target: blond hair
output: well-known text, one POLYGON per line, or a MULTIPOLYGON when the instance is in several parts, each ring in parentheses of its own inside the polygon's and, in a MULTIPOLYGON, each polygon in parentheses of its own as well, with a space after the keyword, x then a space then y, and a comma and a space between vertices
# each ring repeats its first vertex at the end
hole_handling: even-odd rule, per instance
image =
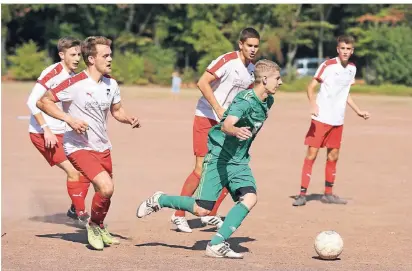
POLYGON ((261 60, 259 60, 255 65, 255 69, 254 73, 255 77, 255 83, 258 84, 262 81, 263 77, 267 77, 277 71, 280 71, 280 68, 278 64, 272 61, 265 59, 261 60))
POLYGON ((96 45, 104 45, 111 46, 112 42, 111 40, 105 37, 101 36, 91 36, 87 38, 82 42, 81 50, 83 59, 87 66, 91 65, 87 57, 91 56, 95 57, 97 53, 96 45))
POLYGON ((81 41, 72 37, 63 37, 58 40, 57 46, 58 52, 63 52, 63 54, 66 50, 76 46, 80 46, 81 45, 81 41))

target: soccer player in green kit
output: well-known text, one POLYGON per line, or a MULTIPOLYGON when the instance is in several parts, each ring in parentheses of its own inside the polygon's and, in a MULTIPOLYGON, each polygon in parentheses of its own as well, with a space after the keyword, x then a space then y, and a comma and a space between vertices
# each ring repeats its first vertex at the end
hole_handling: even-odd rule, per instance
POLYGON ((211 128, 208 135, 208 147, 209 151, 204 161, 200 183, 195 198, 183 196, 170 196, 159 191, 141 203, 137 210, 137 217, 142 218, 165 207, 177 210, 184 210, 198 216, 205 216, 210 213, 223 187, 227 188, 236 204, 228 213, 222 226, 208 244, 206 250, 206 256, 221 258, 243 258, 242 254, 234 252, 226 241, 240 225, 257 202, 256 183, 250 168, 248 164, 250 160, 249 149, 252 143, 268 116, 268 112, 274 102, 273 96, 278 88, 282 83, 279 66, 274 62, 267 60, 259 60, 255 66, 255 88, 239 92, 225 113, 220 123, 211 128))

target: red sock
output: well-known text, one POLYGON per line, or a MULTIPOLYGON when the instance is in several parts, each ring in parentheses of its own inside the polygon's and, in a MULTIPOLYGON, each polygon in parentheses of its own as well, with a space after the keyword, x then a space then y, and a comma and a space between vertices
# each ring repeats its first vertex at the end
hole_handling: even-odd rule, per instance
POLYGON ((333 161, 327 160, 325 168, 325 194, 332 194, 332 189, 334 184, 336 171, 336 165, 337 161, 333 161))
POLYGON ((79 212, 84 212, 85 210, 85 201, 83 195, 84 194, 82 184, 80 181, 67 181, 67 190, 69 195, 76 210, 76 212, 79 216, 79 212))
POLYGON ((85 200, 88 193, 89 188, 90 186, 90 182, 91 184, 90 180, 85 177, 86 176, 80 175, 79 180, 80 183, 82 188, 82 196, 84 200, 85 200))
POLYGON ((91 212, 91 216, 90 220, 95 223, 101 227, 103 227, 103 222, 109 209, 111 201, 110 198, 106 198, 102 196, 99 192, 95 192, 92 202, 91 212))
POLYGON ((227 195, 228 193, 228 191, 226 187, 224 187, 221 192, 221 193, 214 206, 212 210, 209 215, 210 216, 216 216, 218 210, 221 204, 227 195))
MULTIPOLYGON (((198 186, 200 181, 200 177, 197 173, 193 171, 188 177, 185 182, 181 191, 181 196, 193 196, 194 192, 195 192, 198 186)), ((181 216, 181 217, 185 216, 185 211, 181 210, 177 210, 175 213, 175 216, 181 216)))
POLYGON ((312 172, 312 168, 315 160, 310 160, 306 158, 305 158, 302 170, 301 179, 301 186, 300 195, 306 195, 307 189, 309 185, 311 177, 312 172))

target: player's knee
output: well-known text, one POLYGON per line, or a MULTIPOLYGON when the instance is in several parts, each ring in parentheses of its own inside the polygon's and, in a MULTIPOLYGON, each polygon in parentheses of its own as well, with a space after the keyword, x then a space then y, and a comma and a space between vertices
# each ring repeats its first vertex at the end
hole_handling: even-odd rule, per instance
POLYGON ((81 174, 76 170, 74 168, 72 169, 67 171, 67 180, 70 181, 79 181, 80 177, 81 174))
POLYGON ((257 204, 257 198, 256 189, 252 186, 248 186, 250 187, 245 187, 239 188, 236 192, 239 196, 239 201, 244 205, 250 210, 257 204))
POLYGON ((107 198, 111 198, 113 194, 114 190, 114 186, 113 183, 106 183, 102 185, 100 185, 99 190, 100 194, 104 197, 107 198))
POLYGON ((337 161, 339 157, 339 152, 337 151, 330 151, 327 155, 327 159, 330 161, 337 161))
POLYGON ((203 163, 201 163, 197 162, 195 166, 194 172, 199 175, 201 175, 203 166, 203 163))
POLYGON ((306 159, 311 160, 315 160, 317 156, 318 152, 319 149, 312 147, 308 147, 307 153, 306 155, 306 159))
POLYGON ((210 214, 210 213, 213 209, 216 202, 214 201, 200 200, 196 200, 195 208, 194 211, 195 215, 200 216, 206 216, 210 214))

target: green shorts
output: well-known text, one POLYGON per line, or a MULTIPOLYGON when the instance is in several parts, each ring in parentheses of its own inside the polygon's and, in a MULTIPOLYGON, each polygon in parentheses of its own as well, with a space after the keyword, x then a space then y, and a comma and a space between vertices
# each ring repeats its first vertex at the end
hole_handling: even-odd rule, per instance
POLYGON ((213 160, 207 159, 209 155, 205 157, 205 161, 203 164, 203 169, 200 182, 195 195, 196 199, 211 201, 216 201, 218 198, 223 188, 226 187, 231 195, 233 200, 236 202, 240 199, 237 193, 237 189, 244 187, 253 187, 256 191, 256 183, 251 170, 247 164, 230 164, 213 159, 213 160))

